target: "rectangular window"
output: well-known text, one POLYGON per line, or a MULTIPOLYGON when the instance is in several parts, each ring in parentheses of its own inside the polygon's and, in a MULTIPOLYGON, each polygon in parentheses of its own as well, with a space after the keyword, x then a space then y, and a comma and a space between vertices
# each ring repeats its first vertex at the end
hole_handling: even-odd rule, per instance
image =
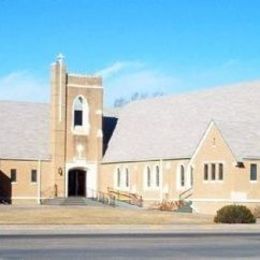
POLYGON ((37 183, 37 170, 33 169, 31 172, 31 182, 33 183, 37 183))
POLYGON ((257 164, 251 164, 250 167, 250 181, 256 181, 257 179, 257 164))
POLYGON ((211 164, 211 180, 215 180, 216 178, 216 165, 215 164, 211 164))
POLYGON ((204 180, 208 180, 208 165, 206 164, 204 164, 204 180))
POLYGON ((74 126, 82 126, 83 124, 83 111, 81 110, 75 110, 74 113, 74 126))
POLYGON ((223 167, 223 163, 219 163, 218 167, 219 165, 219 174, 218 178, 219 180, 223 180, 223 174, 224 168, 223 167))
POLYGON ((15 183, 17 180, 17 176, 16 169, 11 169, 11 183, 15 183))

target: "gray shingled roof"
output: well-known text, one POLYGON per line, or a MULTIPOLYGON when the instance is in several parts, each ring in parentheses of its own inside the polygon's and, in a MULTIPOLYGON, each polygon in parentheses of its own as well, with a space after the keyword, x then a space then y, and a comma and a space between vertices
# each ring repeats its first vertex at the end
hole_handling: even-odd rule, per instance
POLYGON ((19 102, 7 101, 0 101, 0 159, 31 159, 36 160, 41 159, 43 160, 50 159, 49 146, 49 105, 40 103, 19 102))
POLYGON ((104 162, 119 161, 134 161, 150 159, 171 158, 190 158, 196 149, 211 120, 214 120, 221 131, 226 141, 237 158, 254 157, 260 157, 260 82, 249 82, 186 94, 157 98, 130 103, 121 111, 117 126, 114 132, 103 160, 104 162))
MULTIPOLYGON (((190 158, 198 145, 211 120, 215 121, 228 144, 237 158, 260 158, 260 82, 252 82, 198 92, 168 97, 164 97, 134 102, 128 105, 120 111, 120 117, 103 160, 104 162, 117 161, 133 161, 164 158, 190 158)), ((49 146, 49 105, 38 103, 0 101, 0 159, 50 159, 49 146)), ((112 111, 104 112, 110 115, 112 111)))
POLYGON ((119 118, 120 113, 121 109, 120 107, 116 108, 105 108, 103 111, 103 115, 104 117, 108 117, 119 118))
MULTIPOLYGON (((50 159, 49 142, 50 142, 49 127, 49 104, 25 102, 7 101, 0 101, 0 159, 5 159, 40 160, 46 160, 50 159)), ((120 109, 105 109, 104 112, 105 116, 112 117, 118 117, 120 109)))

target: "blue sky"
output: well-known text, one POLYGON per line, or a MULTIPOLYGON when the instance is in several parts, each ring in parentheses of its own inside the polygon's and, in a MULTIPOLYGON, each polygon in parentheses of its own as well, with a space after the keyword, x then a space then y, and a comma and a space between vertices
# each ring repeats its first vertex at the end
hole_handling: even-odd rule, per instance
POLYGON ((112 105, 115 98, 131 96, 133 92, 150 93, 161 91, 167 93, 179 93, 236 82, 260 79, 260 0, 191 0, 187 1, 161 0, 105 0, 101 1, 75 0, 15 0, 0 0, 0 99, 9 99, 47 102, 49 98, 49 67, 60 51, 65 55, 69 71, 77 73, 100 74, 104 77, 105 99, 106 105, 112 105))

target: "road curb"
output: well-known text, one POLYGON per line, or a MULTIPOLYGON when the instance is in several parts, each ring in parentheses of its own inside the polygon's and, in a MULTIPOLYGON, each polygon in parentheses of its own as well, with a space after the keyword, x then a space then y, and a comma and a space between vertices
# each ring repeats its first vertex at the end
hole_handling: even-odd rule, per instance
POLYGON ((236 224, 232 225, 228 224, 196 225, 188 225, 152 225, 151 226, 145 225, 138 226, 134 225, 5 225, 0 226, 0 236, 15 235, 21 235, 19 236, 28 235, 83 235, 96 236, 100 235, 104 236, 106 235, 110 236, 127 235, 158 235, 181 235, 179 234, 188 235, 199 235, 216 234, 225 235, 246 234, 260 234, 260 224, 236 224))

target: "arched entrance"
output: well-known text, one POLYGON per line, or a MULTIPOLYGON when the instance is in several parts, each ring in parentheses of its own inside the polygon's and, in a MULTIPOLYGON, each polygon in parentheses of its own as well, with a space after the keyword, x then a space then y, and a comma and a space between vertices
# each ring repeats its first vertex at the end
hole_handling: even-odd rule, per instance
POLYGON ((68 196, 86 196, 86 171, 81 169, 73 169, 68 171, 68 196))

